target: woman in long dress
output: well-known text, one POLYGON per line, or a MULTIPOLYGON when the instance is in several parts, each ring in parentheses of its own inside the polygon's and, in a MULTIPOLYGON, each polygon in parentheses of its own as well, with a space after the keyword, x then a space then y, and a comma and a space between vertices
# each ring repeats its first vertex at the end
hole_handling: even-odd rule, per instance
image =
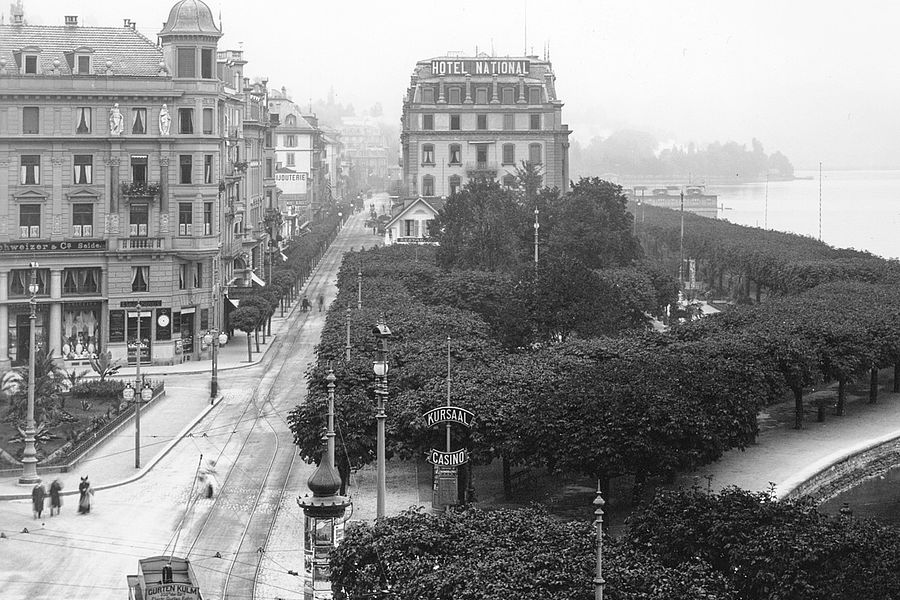
POLYGON ((79 514, 86 514, 90 512, 91 508, 93 491, 86 475, 81 478, 81 482, 79 485, 79 490, 80 494, 78 510, 79 514))
POLYGON ((58 478, 51 483, 49 492, 50 498, 50 516, 52 517, 55 509, 57 514, 59 514, 61 506, 61 495, 62 485, 58 478))

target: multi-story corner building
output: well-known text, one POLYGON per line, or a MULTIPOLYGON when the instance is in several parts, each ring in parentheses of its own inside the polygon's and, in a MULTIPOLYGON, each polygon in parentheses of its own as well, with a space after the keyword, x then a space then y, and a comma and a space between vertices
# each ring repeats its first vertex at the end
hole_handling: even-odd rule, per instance
POLYGON ((403 172, 401 196, 442 197, 452 195, 469 178, 493 178, 511 186, 517 168, 526 160, 541 167, 544 185, 566 190, 569 179, 568 153, 570 129, 562 120, 562 101, 556 96, 555 77, 550 61, 533 56, 501 58, 480 54, 474 57, 443 56, 418 62, 411 77, 402 110, 401 157, 403 172))
POLYGON ((156 43, 141 35, 128 19, 122 27, 84 27, 71 15, 59 26, 26 26, 20 4, 14 9, 9 25, 0 25, 0 370, 26 362, 29 351, 29 283, 33 272, 37 281, 37 347, 49 350, 67 366, 86 365, 90 354, 110 349, 115 359, 166 364, 200 358, 202 333, 217 325, 213 287, 220 276, 219 243, 226 244, 240 215, 236 209, 226 216, 222 196, 240 189, 245 175, 235 173, 239 164, 225 149, 235 127, 243 127, 245 103, 240 87, 227 91, 217 72, 217 44, 222 34, 207 6, 199 0, 181 0, 173 5, 156 43))

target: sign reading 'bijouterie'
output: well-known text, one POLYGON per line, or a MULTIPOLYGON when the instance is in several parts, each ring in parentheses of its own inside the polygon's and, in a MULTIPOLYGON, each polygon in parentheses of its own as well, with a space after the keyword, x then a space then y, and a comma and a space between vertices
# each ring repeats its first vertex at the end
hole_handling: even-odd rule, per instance
POLYGON ((92 241, 26 242, 0 243, 0 253, 31 252, 70 252, 107 250, 107 240, 94 240, 92 241))
POLYGON ((529 75, 530 62, 526 60, 500 59, 483 59, 473 60, 431 60, 432 75, 529 75))

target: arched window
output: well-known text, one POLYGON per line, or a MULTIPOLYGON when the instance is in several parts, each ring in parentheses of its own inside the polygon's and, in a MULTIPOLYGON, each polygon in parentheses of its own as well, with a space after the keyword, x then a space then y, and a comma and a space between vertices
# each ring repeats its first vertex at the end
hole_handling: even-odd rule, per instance
POLYGON ((434 177, 430 175, 425 175, 422 180, 422 195, 425 197, 434 197, 434 177))
POLYGON ((449 190, 451 196, 459 192, 461 188, 461 177, 457 175, 454 175, 449 178, 449 190))
POLYGON ((293 115, 288 115, 285 119, 285 125, 288 126, 296 126, 296 117, 293 115))

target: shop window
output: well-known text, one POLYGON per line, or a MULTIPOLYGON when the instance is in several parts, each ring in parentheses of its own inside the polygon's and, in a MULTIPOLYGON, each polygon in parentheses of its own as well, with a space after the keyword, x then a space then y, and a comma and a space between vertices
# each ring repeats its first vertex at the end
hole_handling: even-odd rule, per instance
POLYGON ((90 107, 79 107, 75 109, 76 113, 76 134, 87 134, 91 133, 92 127, 92 112, 90 107))
MULTIPOLYGON (((129 364, 134 364, 137 360, 138 352, 140 352, 140 360, 142 364, 149 364, 151 359, 151 344, 152 310, 141 311, 139 315, 136 311, 127 311, 127 335, 128 339, 127 350, 127 358, 129 364)), ((110 311, 110 341, 113 340, 112 311, 110 311)))
POLYGON ((540 144, 529 144, 529 160, 532 164, 537 165, 542 164, 542 148, 540 144))
POLYGON ((422 185, 422 195, 426 197, 434 197, 434 177, 429 175, 423 176, 422 185))
POLYGON ((213 155, 209 154, 204 155, 204 183, 209 184, 213 183, 213 155))
POLYGON ((24 185, 40 185, 40 155, 21 155, 21 175, 20 182, 24 185))
POLYGON ((476 121, 477 129, 480 130, 487 130, 487 114, 479 114, 476 121))
POLYGON ((181 202, 179 205, 179 236, 188 236, 192 235, 192 203, 186 202, 181 202))
POLYGON ((510 165, 515 164, 515 149, 514 144, 503 144, 502 149, 502 163, 505 165, 510 165))
POLYGON ((454 175, 449 178, 449 184, 450 196, 460 192, 461 186, 461 179, 458 175, 454 175))
POLYGON ((422 130, 434 130, 434 114, 423 114, 422 117, 422 130))
POLYGON ((194 134, 193 119, 193 109, 189 108, 178 108, 179 124, 179 134, 194 134))
POLYGON ((449 90, 449 104, 461 104, 461 89, 457 87, 450 87, 449 90))
POLYGON ((149 270, 150 266, 132 266, 132 292, 148 292, 149 270))
POLYGON ((132 134, 146 134, 147 120, 147 108, 134 108, 132 111, 132 134))
POLYGON ((41 204, 21 204, 19 210, 20 238, 41 238, 41 204))
POLYGON ((73 160, 73 183, 78 184, 92 184, 92 155, 74 155, 73 160))
POLYGON ((515 104, 515 89, 510 87, 504 87, 501 91, 501 102, 504 104, 515 104))
POLYGON ((189 354, 193 352, 194 309, 192 308, 188 309, 184 309, 180 314, 180 326, 182 353, 185 354, 189 354))
POLYGON ((177 51, 177 77, 182 78, 192 78, 196 77, 196 50, 192 47, 180 47, 176 49, 177 51))
POLYGON ((72 233, 73 237, 93 237, 93 204, 89 203, 78 203, 72 205, 72 233))
POLYGON ((62 338, 61 351, 63 359, 72 360, 87 359, 96 354, 100 351, 100 308, 99 304, 82 307, 72 307, 63 305, 62 320, 62 338))
POLYGON ((23 134, 39 134, 39 107, 23 107, 23 134))
POLYGON ((483 87, 479 87, 481 88, 476 88, 476 101, 475 99, 476 104, 488 104, 488 89, 483 87))
POLYGON ((530 87, 529 90, 529 104, 541 104, 541 87, 530 87))
POLYGON ((63 274, 63 293, 70 295, 98 294, 100 291, 100 287, 99 283, 102 271, 98 268, 65 268, 63 274))
POLYGON ((434 96, 434 88, 429 86, 422 88, 422 104, 434 104, 435 101, 434 96))
POLYGON ((434 152, 434 148, 433 144, 423 144, 423 157, 422 159, 423 165, 435 165, 434 152))
POLYGON ((510 131, 515 130, 515 114, 503 114, 503 129, 506 131, 510 131))
POLYGON ((530 115, 530 130, 541 130, 541 113, 535 113, 530 115))
POLYGON ((133 237, 144 237, 148 236, 149 215, 149 205, 145 203, 132 203, 129 208, 129 212, 130 226, 129 235, 133 237))
POLYGON ((460 122, 461 124, 461 118, 459 114, 455 115, 450 115, 450 130, 461 130, 460 122))
POLYGON ((204 202, 204 228, 203 235, 212 235, 213 211, 213 202, 204 202))
POLYGON ((449 165, 460 165, 462 161, 461 160, 461 146, 458 144, 451 144, 449 147, 449 165))
POLYGON ((148 155, 132 155, 130 160, 132 175, 132 182, 136 184, 142 184, 146 186, 148 178, 148 155))
POLYGON ((179 182, 182 184, 192 184, 192 155, 180 155, 179 160, 179 182))

